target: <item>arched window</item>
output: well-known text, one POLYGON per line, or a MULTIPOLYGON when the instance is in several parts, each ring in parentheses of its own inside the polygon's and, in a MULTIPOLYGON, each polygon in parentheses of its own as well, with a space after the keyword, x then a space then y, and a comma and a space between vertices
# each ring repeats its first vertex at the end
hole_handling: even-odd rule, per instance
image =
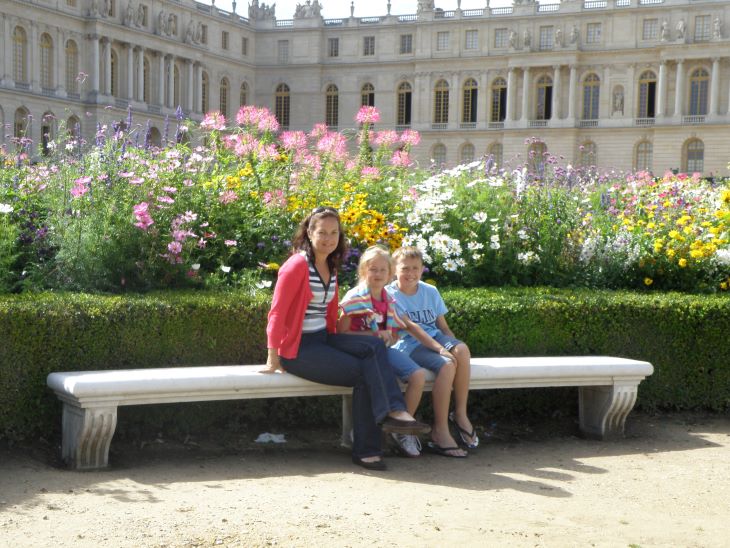
POLYGON ((654 118, 656 113, 656 75, 651 71, 646 71, 641 74, 639 81, 639 93, 638 116, 640 118, 654 118))
POLYGON ((244 106, 248 104, 248 84, 245 82, 243 82, 240 87, 239 106, 244 106))
POLYGON ((339 97, 337 85, 331 84, 326 87, 325 123, 329 127, 337 128, 338 124, 339 104, 339 97))
POLYGON ((160 132, 158 128, 154 126, 151 126, 149 132, 149 144, 154 147, 160 148, 162 144, 162 137, 160 132))
POLYGON ((501 143, 494 143, 489 147, 488 152, 489 156, 491 156, 493 163, 496 168, 500 168, 502 166, 503 158, 503 147, 501 143))
POLYGON ((181 105, 181 79, 180 70, 177 64, 173 63, 173 104, 171 105, 174 109, 181 105))
POLYGON ((67 130, 68 134, 71 138, 76 139, 80 138, 81 134, 81 128, 80 121, 78 117, 73 115, 67 119, 67 130))
POLYGON ((537 86, 537 94, 536 117, 537 120, 549 120, 552 116, 552 95, 553 89, 551 76, 543 75, 538 79, 537 86))
POLYGON ((48 155, 50 151, 48 144, 55 138, 55 124, 56 120, 55 115, 51 112, 45 112, 41 119, 41 150, 43 155, 48 155))
POLYGON ((397 93, 397 126, 410 126, 411 122, 411 118, 412 90, 411 85, 407 82, 403 82, 398 86, 397 93))
POLYGON ((474 161, 475 149, 474 145, 470 143, 465 143, 467 144, 462 145, 460 152, 460 163, 465 164, 469 163, 474 161))
POLYGON ((150 103, 151 90, 150 87, 150 63, 149 59, 145 55, 143 62, 143 101, 148 104, 150 103))
POLYGON ((111 95, 115 97, 119 97, 119 64, 118 55, 115 49, 111 49, 111 83, 110 87, 111 95))
POLYGON ((51 36, 47 33, 42 33, 40 40, 40 83, 42 88, 49 89, 53 87, 53 42, 51 36))
POLYGON ((432 152, 432 159, 433 163, 438 169, 442 169, 445 165, 446 161, 447 150, 445 145, 440 143, 433 146, 432 152))
POLYGON ((16 83, 27 83, 27 35, 25 31, 22 27, 18 26, 14 28, 13 39, 13 77, 16 83))
POLYGON ((362 86, 361 91, 361 106, 368 106, 375 107, 375 91, 374 87, 371 83, 367 83, 362 86))
POLYGON ((438 124, 448 124, 449 93, 449 88, 448 83, 444 80, 439 80, 434 87, 434 112, 433 123, 438 124))
POLYGON ((219 111, 224 117, 228 118, 229 90, 229 82, 227 78, 223 78, 220 82, 219 93, 219 111))
POLYGON ((15 112, 14 121, 14 127, 13 136, 17 139, 24 137, 28 131, 28 119, 29 113, 27 109, 23 107, 19 107, 15 112))
POLYGON ((709 74, 704 68, 694 70, 690 78, 690 102, 689 115, 706 115, 708 112, 708 96, 709 74))
POLYGON ((599 107, 600 79, 596 74, 592 73, 585 78, 583 84, 583 109, 582 118, 585 120, 597 120, 599 117, 599 107))
POLYGON ((288 129, 290 121, 290 89, 286 84, 282 83, 277 86, 275 94, 275 115, 280 124, 281 128, 285 130, 288 129))
POLYGON ((474 79, 470 78, 464 83, 463 90, 462 121, 462 123, 476 123, 477 119, 478 91, 478 87, 477 83, 474 79))
POLYGON ((653 155, 653 146, 651 142, 647 141, 642 141, 637 144, 635 151, 635 169, 638 171, 652 171, 653 155))
POLYGON ((584 166, 592 166, 596 165, 596 159, 597 147, 595 143, 591 141, 587 141, 579 147, 579 165, 584 166))
POLYGON ((506 117, 507 84, 504 78, 499 77, 492 82, 491 89, 491 103, 490 122, 503 122, 506 117))
POLYGON ((544 166, 546 161, 547 152, 547 145, 541 141, 536 141, 531 143, 528 149, 528 157, 527 164, 530 171, 537 174, 542 174, 544 170, 544 166))
POLYGON ((67 92, 77 94, 79 91, 78 81, 79 73, 79 54, 76 42, 72 40, 68 40, 66 44, 65 54, 66 62, 66 74, 65 83, 67 92))
POLYGON ((684 160, 684 171, 687 173, 702 173, 704 170, 704 143, 699 139, 691 139, 685 143, 684 160))
POLYGON ((201 98, 201 106, 203 113, 207 113, 210 109, 209 101, 210 89, 210 85, 209 78, 207 72, 202 72, 201 98))

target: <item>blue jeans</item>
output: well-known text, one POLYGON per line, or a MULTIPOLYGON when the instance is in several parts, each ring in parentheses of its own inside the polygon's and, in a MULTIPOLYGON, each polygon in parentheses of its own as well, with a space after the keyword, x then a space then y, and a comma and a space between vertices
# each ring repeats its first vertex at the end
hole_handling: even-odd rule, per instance
POLYGON ((406 406, 401 391, 387 357, 387 352, 383 341, 377 338, 346 334, 329 334, 324 330, 314 333, 303 334, 296 359, 281 358, 282 365, 287 372, 308 380, 327 385, 353 387, 353 456, 360 458, 382 455, 380 424, 390 412, 405 410, 406 406))

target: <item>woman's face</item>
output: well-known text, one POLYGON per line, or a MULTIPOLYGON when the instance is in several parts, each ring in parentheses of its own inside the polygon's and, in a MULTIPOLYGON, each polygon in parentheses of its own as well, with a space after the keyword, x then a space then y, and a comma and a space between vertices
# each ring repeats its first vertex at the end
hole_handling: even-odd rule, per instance
POLYGON ((315 256, 326 257, 330 255, 338 246, 340 233, 339 222, 335 217, 329 216, 315 219, 309 227, 308 234, 315 256))

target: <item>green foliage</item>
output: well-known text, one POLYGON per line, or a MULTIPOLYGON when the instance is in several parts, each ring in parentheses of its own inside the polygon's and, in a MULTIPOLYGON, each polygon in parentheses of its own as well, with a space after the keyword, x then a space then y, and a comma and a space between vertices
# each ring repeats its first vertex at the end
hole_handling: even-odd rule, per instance
MULTIPOLYGON (((265 328, 269 302, 269 292, 154 292, 144 295, 107 296, 59 293, 8 295, 0 297, 0 438, 23 438, 59 431, 61 405, 46 386, 46 376, 53 371, 94 370, 228 364, 259 364, 265 361, 265 328)), ((656 372, 640 385, 638 405, 646 409, 707 409, 721 412, 730 409, 730 346, 726 345, 730 326, 730 300, 725 296, 701 296, 670 293, 637 293, 605 291, 508 288, 504 289, 453 289, 443 291, 450 312, 447 318, 454 332, 469 344, 474 356, 613 355, 650 361, 656 372)), ((338 398, 299 398, 266 401, 224 402, 155 406, 124 409, 119 433, 132 435, 163 430, 179 434, 204 430, 211 423, 236 430, 258 425, 336 424, 339 414, 338 398)), ((480 391, 471 394, 470 405, 474 417, 522 415, 530 413, 574 412, 577 399, 569 389, 480 391)))

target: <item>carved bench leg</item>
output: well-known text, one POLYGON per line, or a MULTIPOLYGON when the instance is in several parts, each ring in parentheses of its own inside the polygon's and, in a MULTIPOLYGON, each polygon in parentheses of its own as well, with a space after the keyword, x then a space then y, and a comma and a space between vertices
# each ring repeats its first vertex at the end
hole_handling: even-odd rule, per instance
POLYGON ((629 384, 604 387, 580 387, 579 392, 580 431, 587 437, 601 439, 614 439, 623 437, 625 422, 635 403, 637 395, 638 384, 629 384))
POLYGON ((80 408, 64 402, 63 408, 62 431, 62 458, 69 467, 78 470, 85 470, 103 468, 108 467, 108 456, 110 444, 115 430, 117 419, 117 407, 91 408, 80 408))
POLYGON ((351 434, 353 426, 352 411, 352 395, 342 395, 342 423, 341 446, 351 448, 352 446, 352 439, 351 434))

